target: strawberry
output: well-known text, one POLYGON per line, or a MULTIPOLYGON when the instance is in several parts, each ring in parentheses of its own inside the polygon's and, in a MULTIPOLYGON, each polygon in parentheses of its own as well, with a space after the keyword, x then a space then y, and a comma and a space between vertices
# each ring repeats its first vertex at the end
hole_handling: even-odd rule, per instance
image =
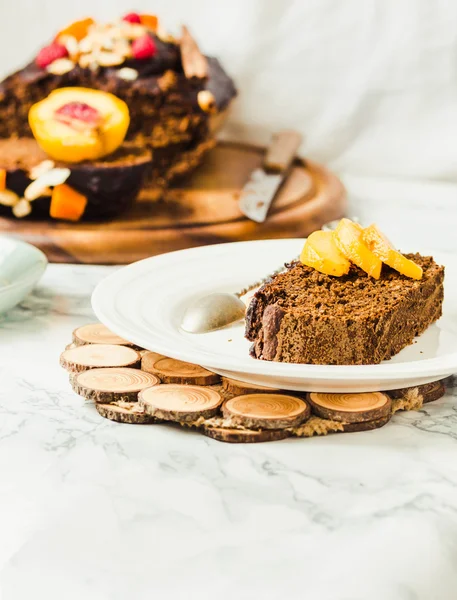
POLYGON ((41 68, 45 68, 53 62, 58 59, 68 57, 68 52, 67 48, 63 45, 57 42, 54 42, 49 45, 42 48, 39 52, 35 60, 36 64, 41 68))
POLYGON ((139 24, 141 23, 141 18, 139 14, 134 12, 133 12, 126 14, 122 19, 122 20, 130 23, 139 24))
POLYGON ((145 35, 134 40, 131 47, 133 56, 136 59, 145 59, 153 57, 156 53, 157 49, 153 39, 149 35, 145 35))

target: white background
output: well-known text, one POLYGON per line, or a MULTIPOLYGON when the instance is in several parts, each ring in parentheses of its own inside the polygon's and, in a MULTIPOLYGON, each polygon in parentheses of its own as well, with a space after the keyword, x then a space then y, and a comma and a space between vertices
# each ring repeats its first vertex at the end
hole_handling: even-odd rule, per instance
POLYGON ((281 127, 297 127, 306 135, 303 152, 315 159, 325 162, 350 182, 361 176, 423 180, 457 181, 457 2, 441 0, 228 0, 137 0, 134 7, 131 0, 1 0, 0 72, 5 74, 34 55, 37 49, 67 22, 90 14, 108 20, 133 8, 158 14, 170 29, 177 30, 181 23, 189 24, 205 52, 219 56, 238 84, 240 94, 226 136, 264 141, 272 130, 281 127))

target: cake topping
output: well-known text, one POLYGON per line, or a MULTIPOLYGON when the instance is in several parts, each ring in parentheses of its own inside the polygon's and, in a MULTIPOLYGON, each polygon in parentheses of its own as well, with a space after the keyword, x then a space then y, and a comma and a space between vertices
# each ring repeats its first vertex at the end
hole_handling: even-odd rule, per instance
POLYGON ((49 171, 55 167, 55 162, 49 159, 47 159, 42 161, 29 170, 29 178, 32 180, 38 179, 42 175, 49 171))
POLYGON ((158 31, 158 19, 156 15, 143 14, 141 15, 140 16, 140 20, 141 24, 150 30, 154 32, 158 31))
POLYGON ((23 218, 27 216, 31 213, 31 205, 26 199, 22 198, 13 206, 12 211, 13 213, 16 218, 23 218))
POLYGON ((391 243, 373 223, 372 225, 363 230, 362 239, 369 249, 383 262, 395 270, 404 275, 411 278, 421 280, 423 273, 422 268, 412 261, 408 259, 395 249, 391 243))
POLYGON ((214 96, 211 91, 207 90, 202 90, 198 92, 197 98, 198 102, 201 109, 205 112, 212 113, 217 111, 216 101, 214 96))
POLYGON ((39 67, 44 68, 48 67, 52 63, 60 59, 68 57, 68 50, 64 45, 57 42, 54 42, 49 45, 42 48, 39 52, 35 60, 36 63, 39 67))
POLYGON ((63 75, 71 71, 75 67, 75 63, 71 59, 67 58, 61 58, 52 62, 46 69, 50 73, 56 75, 63 75))
POLYGON ((86 19, 79 20, 72 23, 62 30, 59 33, 56 38, 60 43, 63 43, 61 39, 62 37, 67 36, 73 37, 78 42, 84 38, 87 34, 91 26, 96 22, 91 18, 84 18, 86 19))
POLYGON ((121 65, 129 58, 143 60, 154 57, 157 52, 157 48, 151 33, 157 34, 163 41, 176 43, 162 28, 159 29, 158 19, 155 15, 132 13, 126 15, 120 20, 108 24, 96 22, 89 18, 74 22, 60 32, 52 43, 41 50, 36 58, 36 63, 40 68, 45 68, 52 74, 61 75, 73 69, 77 64, 82 68, 89 68, 96 71, 100 67, 111 67, 121 65), (57 63, 63 59, 67 61, 57 63))
POLYGON ((63 183, 67 180, 71 173, 70 169, 66 168, 54 168, 47 171, 30 183, 28 187, 25 189, 24 194, 25 199, 32 201, 42 196, 51 195, 50 187, 54 187, 63 183))
POLYGON ((406 276, 416 279, 422 279, 422 271, 421 267, 398 252, 376 226, 372 225, 366 229, 344 217, 333 232, 316 231, 309 236, 305 244, 299 260, 305 265, 315 269, 325 275, 331 275, 339 277, 348 273, 352 262, 357 266, 375 279, 380 279, 382 262, 406 276))
POLYGON ((350 268, 350 263, 339 250, 335 242, 332 232, 328 231, 316 231, 309 236, 301 254, 300 259, 302 263, 317 270, 322 273, 327 275, 340 276, 347 274, 350 268))
POLYGON ((137 79, 139 74, 137 70, 129 67, 123 67, 117 71, 117 74, 119 78, 127 81, 133 81, 137 79))
POLYGON ((51 218, 75 221, 80 220, 85 210, 88 198, 71 187, 64 183, 53 188, 51 199, 50 214, 51 218))
POLYGON ((19 197, 16 193, 11 190, 7 189, 3 189, 5 190, 0 191, 0 203, 2 206, 13 207, 19 201, 19 197))
POLYGON ((206 79, 208 75, 208 62, 205 56, 201 52, 196 42, 190 33, 187 27, 183 26, 182 30, 181 45, 181 54, 183 70, 188 79, 196 78, 201 79, 206 79))
POLYGON ((141 22, 141 18, 139 14, 134 12, 132 12, 127 14, 121 19, 124 21, 131 23, 136 23, 140 24, 141 22))
POLYGON ((349 260, 358 266, 369 275, 376 279, 379 279, 381 271, 382 264, 381 260, 370 251, 367 246, 363 243, 362 238, 363 229, 359 224, 355 223, 348 219, 342 219, 339 223, 333 234, 336 245, 342 254, 349 260))
POLYGON ((29 124, 39 145, 52 159, 67 162, 80 162, 86 160, 95 160, 111 154, 123 143, 129 124, 129 111, 126 103, 112 94, 87 88, 61 88, 54 91, 45 99, 32 106, 29 112, 29 124))
POLYGON ((132 43, 132 53, 134 58, 141 60, 153 57, 156 53, 157 49, 154 41, 149 34, 148 34, 136 39, 132 43))

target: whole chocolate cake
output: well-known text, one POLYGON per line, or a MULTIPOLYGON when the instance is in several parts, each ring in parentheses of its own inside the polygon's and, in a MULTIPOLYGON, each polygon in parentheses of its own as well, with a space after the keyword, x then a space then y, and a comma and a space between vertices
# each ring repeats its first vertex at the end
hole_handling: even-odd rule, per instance
POLYGON ((85 87, 110 92, 127 103, 130 114, 130 122, 126 139, 135 145, 153 150, 153 161, 148 170, 156 185, 166 185, 170 180, 191 170, 214 143, 213 136, 236 92, 232 79, 227 75, 217 59, 203 56, 188 30, 184 27, 179 40, 164 32, 155 16, 132 13, 111 24, 95 23, 91 18, 73 23, 59 33, 53 41, 42 49, 31 63, 6 78, 0 85, 0 138, 32 136, 28 118, 30 107, 45 98, 55 89, 65 87, 85 87))

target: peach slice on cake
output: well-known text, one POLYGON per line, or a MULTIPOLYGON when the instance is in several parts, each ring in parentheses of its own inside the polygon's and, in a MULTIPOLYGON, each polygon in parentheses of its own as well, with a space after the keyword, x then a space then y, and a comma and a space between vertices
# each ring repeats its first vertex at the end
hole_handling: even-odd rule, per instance
POLYGON ((384 234, 373 224, 363 230, 362 236, 362 240, 371 251, 374 254, 383 262, 401 274, 414 279, 421 280, 423 273, 422 268, 418 265, 398 252, 384 234))
POLYGON ((327 275, 340 276, 349 273, 350 263, 341 253, 335 243, 332 232, 326 231, 316 231, 308 236, 300 257, 300 261, 304 264, 315 269, 320 272, 327 275))
POLYGON ((33 105, 29 112, 29 121, 33 134, 41 148, 54 160, 75 163, 87 160, 96 160, 114 152, 123 143, 130 121, 128 108, 125 102, 112 94, 92 89, 75 87, 77 88, 61 88, 54 91, 45 99, 33 105))
POLYGON ((362 239, 363 229, 359 224, 355 223, 349 219, 343 217, 333 233, 333 237, 336 245, 340 252, 349 260, 375 279, 379 279, 381 273, 382 261, 367 246, 362 239))

